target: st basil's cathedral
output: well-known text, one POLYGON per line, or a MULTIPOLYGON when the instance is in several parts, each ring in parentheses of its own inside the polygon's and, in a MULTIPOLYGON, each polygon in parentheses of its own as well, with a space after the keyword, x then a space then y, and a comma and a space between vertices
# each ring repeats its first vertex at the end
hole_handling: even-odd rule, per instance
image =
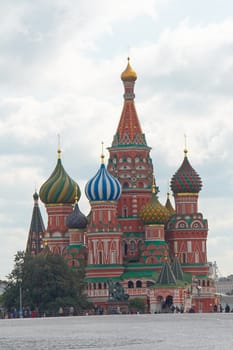
POLYGON ((110 155, 106 163, 102 149, 99 171, 86 183, 85 194, 92 208, 86 216, 80 211, 78 203, 81 195, 80 187, 68 174, 62 164, 60 147, 58 151, 58 157, 56 167, 48 179, 33 196, 34 205, 26 250, 30 255, 36 255, 46 250, 53 254, 62 254, 69 265, 74 268, 85 266, 87 293, 89 301, 108 313, 109 293, 109 282, 121 285, 129 299, 138 297, 144 299, 148 312, 154 313, 166 310, 172 305, 183 307, 185 312, 192 309, 196 312, 211 312, 215 303, 215 281, 210 277, 207 259, 207 248, 208 222, 198 210, 198 200, 202 185, 201 178, 189 162, 187 149, 185 148, 183 161, 171 179, 170 186, 176 204, 173 208, 168 191, 165 206, 159 200, 157 186, 149 147, 139 121, 135 106, 134 86, 137 76, 128 59, 127 67, 120 76, 124 86, 124 103, 119 123, 111 145, 108 149, 110 155), (45 228, 38 204, 39 199, 44 203, 48 216, 47 227, 45 228))

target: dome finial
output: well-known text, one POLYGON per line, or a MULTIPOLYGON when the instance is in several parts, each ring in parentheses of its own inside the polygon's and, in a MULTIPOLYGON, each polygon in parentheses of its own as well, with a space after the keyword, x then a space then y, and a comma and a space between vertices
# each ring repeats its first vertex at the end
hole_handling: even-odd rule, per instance
POLYGON ((102 143, 102 147, 101 160, 101 164, 104 164, 104 155, 103 146, 104 144, 102 140, 101 145, 102 143))
POLYGON ((157 193, 156 188, 155 175, 153 172, 152 188, 152 193, 156 194, 157 193))
POLYGON ((153 173, 152 188, 152 194, 153 194, 157 195, 159 191, 158 187, 156 186, 155 173, 153 173))
POLYGON ((187 136, 188 135, 184 134, 184 139, 185 143, 184 154, 186 158, 188 152, 187 147, 187 136))
POLYGON ((58 150, 57 151, 58 155, 58 159, 62 158, 61 157, 60 141, 60 134, 57 135, 58 139, 58 150))
POLYGON ((78 203, 78 187, 76 184, 75 189, 75 204, 78 203))

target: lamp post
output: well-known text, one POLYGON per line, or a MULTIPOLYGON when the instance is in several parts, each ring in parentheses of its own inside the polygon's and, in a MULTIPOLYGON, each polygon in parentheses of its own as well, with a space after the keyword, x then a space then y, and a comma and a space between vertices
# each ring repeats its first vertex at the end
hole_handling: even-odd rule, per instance
POLYGON ((23 317, 22 306, 22 281, 23 280, 19 281, 19 299, 20 303, 19 312, 19 317, 21 318, 23 317))
POLYGON ((18 278, 19 286, 19 318, 23 318, 22 302, 22 270, 20 267, 20 274, 18 278))

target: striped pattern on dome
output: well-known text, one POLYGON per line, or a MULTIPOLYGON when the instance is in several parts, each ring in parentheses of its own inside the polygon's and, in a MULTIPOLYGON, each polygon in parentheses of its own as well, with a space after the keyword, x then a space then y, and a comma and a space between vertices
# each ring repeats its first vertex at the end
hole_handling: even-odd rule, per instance
POLYGON ((100 168, 94 177, 90 180, 88 182, 85 187, 85 191, 86 195, 90 201, 106 201, 111 200, 115 201, 119 199, 121 192, 121 186, 118 180, 109 173, 106 169, 104 164, 101 164, 100 168))
POLYGON ((202 186, 202 182, 200 177, 190 164, 186 155, 185 156, 185 157, 182 164, 175 174, 173 176, 171 182, 171 188, 174 194, 175 193, 197 193, 201 190, 202 186))
POLYGON ((53 172, 47 181, 41 186, 39 194, 41 201, 47 204, 54 204, 73 203, 76 193, 79 200, 81 193, 79 187, 75 181, 71 179, 64 169, 60 159, 58 159, 57 164, 53 172))
POLYGON ((141 210, 140 215, 141 218, 145 224, 165 224, 170 214, 166 207, 161 204, 158 199, 157 195, 154 193, 152 193, 152 197, 150 201, 143 206, 141 210))

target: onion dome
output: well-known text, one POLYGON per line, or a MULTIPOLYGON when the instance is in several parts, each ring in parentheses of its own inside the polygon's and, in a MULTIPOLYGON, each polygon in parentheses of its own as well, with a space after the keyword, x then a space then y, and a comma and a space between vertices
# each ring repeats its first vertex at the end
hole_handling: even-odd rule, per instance
POLYGON ((171 188, 174 194, 175 193, 199 193, 202 187, 202 182, 200 177, 190 164, 188 159, 187 156, 187 149, 185 149, 184 152, 184 158, 183 162, 180 167, 177 171, 173 176, 171 182, 171 188))
POLYGON ((141 219, 142 219, 145 224, 165 224, 165 223, 170 215, 170 214, 166 207, 161 204, 158 199, 157 192, 158 194, 158 188, 155 184, 155 180, 153 181, 152 190, 152 195, 151 200, 142 207, 140 214, 141 219))
POLYGON ((80 211, 78 204, 78 199, 76 196, 75 200, 74 209, 72 213, 67 217, 66 224, 69 229, 85 229, 88 223, 87 217, 80 211))
POLYGON ((52 255, 52 253, 48 245, 48 242, 46 241, 45 240, 44 247, 40 253, 40 255, 45 256, 52 255))
POLYGON ((85 187, 85 191, 87 198, 91 201, 114 201, 118 200, 121 194, 121 186, 119 181, 113 176, 109 173, 105 167, 104 160, 104 156, 102 153, 101 158, 101 164, 100 168, 94 177, 90 180, 88 182, 85 187))
POLYGON ((132 68, 130 64, 130 59, 128 56, 128 63, 126 69, 122 72, 121 77, 122 81, 136 81, 137 77, 137 74, 136 73, 132 68))
POLYGON ((79 187, 75 181, 69 177, 64 168, 61 161, 60 156, 61 151, 58 148, 58 157, 57 164, 53 172, 47 181, 41 186, 39 194, 41 201, 46 204, 50 204, 73 203, 74 198, 76 194, 76 187, 77 189, 77 194, 80 199, 81 193, 79 187))

